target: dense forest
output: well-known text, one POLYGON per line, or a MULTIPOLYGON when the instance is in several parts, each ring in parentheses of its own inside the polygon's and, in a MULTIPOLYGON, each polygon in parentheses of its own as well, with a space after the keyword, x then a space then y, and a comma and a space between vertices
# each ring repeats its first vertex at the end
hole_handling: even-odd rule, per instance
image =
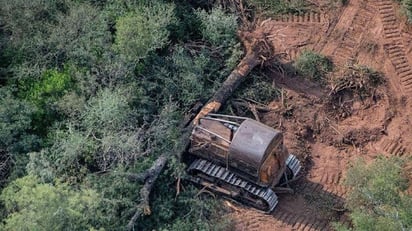
POLYGON ((206 1, 195 3, 183 1, 140 1, 118 0, 98 1, 40 0, 30 1, 20 0, 16 1, 1 1, 1 96, 0 121, 1 173, 2 187, 8 186, 2 192, 2 230, 124 230, 134 214, 140 201, 139 194, 142 183, 138 176, 150 167, 158 155, 165 154, 170 158, 168 167, 160 176, 152 195, 150 216, 138 220, 133 226, 137 229, 165 229, 176 230, 211 229, 217 225, 207 222, 216 216, 215 202, 199 200, 190 184, 176 192, 176 180, 181 177, 182 167, 175 155, 181 149, 182 121, 186 112, 198 102, 204 102, 235 65, 242 54, 236 35, 238 22, 235 14, 230 14, 206 1))
MULTIPOLYGON (((195 187, 180 181, 185 173, 178 156, 185 148, 186 131, 184 127, 198 105, 204 104, 236 66, 244 54, 243 47, 237 35, 242 17, 233 5, 234 1, 124 0, 0 0, 0 185, 2 192, 0 196, 0 230, 230 230, 230 220, 222 219, 222 209, 217 198, 201 197, 195 187), (144 187, 147 171, 161 155, 168 159, 167 165, 158 178, 150 195, 150 204, 142 207, 140 190, 144 187), (138 210, 149 216, 135 216, 138 210)), ((272 13, 288 13, 308 7, 303 1, 262 1, 250 1, 246 3, 249 9, 247 17, 252 17, 259 6, 271 10, 271 4, 277 4, 272 13)), ((257 78, 236 94, 250 94, 263 100, 278 95, 277 89, 260 83, 257 78)), ((410 200, 400 195, 405 215, 410 207, 410 200)), ((361 216, 362 211, 355 208, 357 201, 353 200, 349 206, 361 216)), ((411 9, 411 1, 403 0, 405 7, 411 9)), ((348 182, 354 186, 363 182, 348 182)), ((394 181, 403 186, 404 180, 394 181)), ((385 165, 379 161, 379 168, 385 165)))

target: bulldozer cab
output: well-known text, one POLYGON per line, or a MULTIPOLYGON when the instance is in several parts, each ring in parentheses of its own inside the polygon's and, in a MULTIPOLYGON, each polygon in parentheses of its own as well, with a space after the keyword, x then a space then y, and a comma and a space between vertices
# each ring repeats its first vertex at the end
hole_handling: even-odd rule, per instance
POLYGON ((273 186, 277 184, 286 168, 285 161, 288 155, 287 151, 284 147, 282 133, 264 124, 249 118, 215 114, 209 114, 199 120, 198 125, 193 129, 191 137, 191 147, 189 152, 193 154, 217 163, 238 174, 242 177, 259 185, 264 186, 273 186))

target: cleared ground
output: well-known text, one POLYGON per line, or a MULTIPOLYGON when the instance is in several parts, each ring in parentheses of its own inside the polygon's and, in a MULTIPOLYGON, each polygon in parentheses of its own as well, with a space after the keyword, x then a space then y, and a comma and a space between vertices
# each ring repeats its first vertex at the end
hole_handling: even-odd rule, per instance
POLYGON ((285 143, 291 152, 298 155, 304 164, 304 174, 293 186, 296 192, 294 195, 280 195, 279 205, 272 214, 265 215, 257 211, 234 204, 227 207, 232 211, 227 215, 234 219, 236 230, 328 230, 332 221, 346 221, 347 217, 343 208, 346 190, 342 183, 348 164, 360 156, 371 160, 380 153, 388 155, 406 155, 412 153, 412 33, 396 4, 390 0, 378 0, 370 1, 350 0, 346 7, 331 9, 321 1, 312 1, 318 8, 317 12, 274 18, 261 24, 270 38, 276 53, 281 54, 285 62, 295 60, 303 50, 310 49, 330 57, 338 67, 343 67, 348 63, 365 65, 384 74, 387 83, 376 89, 373 99, 356 100, 343 97, 339 103, 344 104, 347 111, 343 113, 332 106, 328 99, 329 91, 327 87, 322 87, 291 76, 285 76, 275 71, 270 73, 276 86, 283 88, 284 94, 283 100, 275 101, 269 105, 273 110, 260 114, 262 122, 284 131, 285 143))

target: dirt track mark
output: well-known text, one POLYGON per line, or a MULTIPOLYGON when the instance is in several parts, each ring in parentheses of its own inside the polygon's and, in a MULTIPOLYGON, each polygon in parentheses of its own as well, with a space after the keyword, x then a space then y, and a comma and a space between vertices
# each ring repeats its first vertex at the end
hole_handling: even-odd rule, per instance
POLYGON ((287 230, 305 231, 308 230, 313 231, 317 231, 330 230, 329 224, 329 220, 320 220, 314 217, 311 217, 279 209, 277 209, 272 215, 268 215, 257 212, 252 213, 249 211, 242 211, 241 219, 235 221, 236 223, 236 230, 252 231, 271 230, 277 230, 280 226, 287 230))
POLYGON ((345 189, 347 188, 342 185, 342 177, 343 173, 339 172, 329 173, 325 171, 322 176, 319 183, 323 184, 323 191, 328 192, 343 198, 346 194, 347 190, 345 189))
POLYGON ((291 60, 296 60, 296 59, 300 54, 301 53, 299 49, 297 48, 290 48, 288 49, 284 52, 288 55, 288 59, 291 60))
POLYGON ((392 0, 378 0, 376 3, 378 7, 379 15, 380 15, 383 26, 384 36, 386 39, 400 39, 401 37, 401 33, 398 22, 397 21, 395 11, 392 0))
POLYGON ((399 27, 399 23, 396 17, 395 9, 391 0, 378 0, 377 3, 379 13, 383 26, 384 37, 386 41, 384 45, 384 48, 391 62, 394 67, 400 83, 404 91, 409 94, 412 94, 412 70, 411 65, 407 57, 407 53, 405 48, 402 42, 402 36, 401 31, 399 27))
POLYGON ((307 177, 310 183, 305 185, 305 187, 313 187, 313 183, 316 187, 320 185, 323 192, 331 194, 340 199, 341 199, 342 204, 347 192, 346 188, 343 184, 344 172, 343 172, 346 167, 348 155, 340 154, 335 149, 324 144, 319 144, 312 147, 313 149, 313 153, 322 153, 312 157, 313 166, 310 170, 307 177))
POLYGON ((333 30, 331 34, 332 39, 328 39, 322 49, 323 54, 333 57, 333 61, 338 65, 344 65, 353 60, 357 57, 359 48, 360 45, 365 33, 368 29, 370 22, 373 21, 374 9, 368 5, 363 3, 351 1, 345 8, 339 20, 333 30))
POLYGON ((384 48, 387 53, 392 64, 393 65, 401 83, 406 93, 412 93, 412 70, 411 65, 408 60, 405 51, 404 47, 399 39, 399 42, 395 43, 396 42, 389 43, 384 45, 384 48))
POLYGON ((311 230, 309 231, 316 230, 325 230, 329 229, 328 225, 329 221, 325 220, 320 220, 313 217, 303 216, 305 215, 299 215, 286 211, 282 211, 278 210, 280 211, 274 213, 273 216, 277 218, 279 220, 288 225, 293 230, 302 231, 311 230))
POLYGON ((310 24, 313 23, 322 23, 327 21, 326 18, 325 14, 313 12, 306 12, 308 13, 300 14, 291 14, 278 16, 274 18, 274 21, 278 22, 293 23, 310 24))
POLYGON ((406 153, 406 149, 401 143, 400 139, 386 139, 382 142, 381 146, 382 150, 389 154, 400 156, 404 155, 406 153))
POLYGON ((363 34, 366 30, 369 23, 373 15, 369 10, 363 8, 359 8, 355 15, 351 24, 348 28, 351 30, 347 30, 343 37, 343 38, 339 46, 335 51, 333 55, 337 57, 340 61, 342 63, 349 61, 353 59, 357 56, 357 49, 363 36, 363 34))
POLYGON ((267 230, 277 230, 318 231, 331 230, 330 223, 335 217, 325 214, 318 214, 320 209, 327 210, 333 213, 335 213, 334 209, 339 209, 343 208, 344 200, 340 197, 331 192, 325 191, 322 185, 306 179, 300 179, 295 183, 293 188, 297 193, 293 195, 287 194, 279 194, 279 204, 271 214, 264 214, 255 210, 250 210, 243 208, 238 209, 234 218, 236 230, 254 231, 267 230))
POLYGON ((330 203, 332 203, 336 206, 343 206, 344 202, 344 195, 345 195, 347 191, 345 187, 339 184, 326 184, 322 182, 321 184, 310 181, 306 181, 299 184, 298 189, 299 192, 310 194, 317 194, 317 195, 328 199, 330 203))

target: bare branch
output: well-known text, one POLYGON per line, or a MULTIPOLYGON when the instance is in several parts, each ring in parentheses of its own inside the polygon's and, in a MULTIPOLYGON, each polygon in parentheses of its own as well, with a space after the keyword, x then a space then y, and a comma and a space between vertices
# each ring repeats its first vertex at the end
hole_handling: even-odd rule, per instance
POLYGON ((151 214, 150 203, 149 196, 150 198, 150 193, 158 177, 165 166, 168 160, 167 156, 166 154, 162 154, 162 155, 158 157, 151 167, 146 171, 147 175, 147 178, 145 179, 145 183, 141 190, 140 191, 141 202, 136 206, 136 211, 135 213, 129 222, 127 226, 127 230, 132 230, 135 225, 137 219, 142 215, 149 215, 151 214))

